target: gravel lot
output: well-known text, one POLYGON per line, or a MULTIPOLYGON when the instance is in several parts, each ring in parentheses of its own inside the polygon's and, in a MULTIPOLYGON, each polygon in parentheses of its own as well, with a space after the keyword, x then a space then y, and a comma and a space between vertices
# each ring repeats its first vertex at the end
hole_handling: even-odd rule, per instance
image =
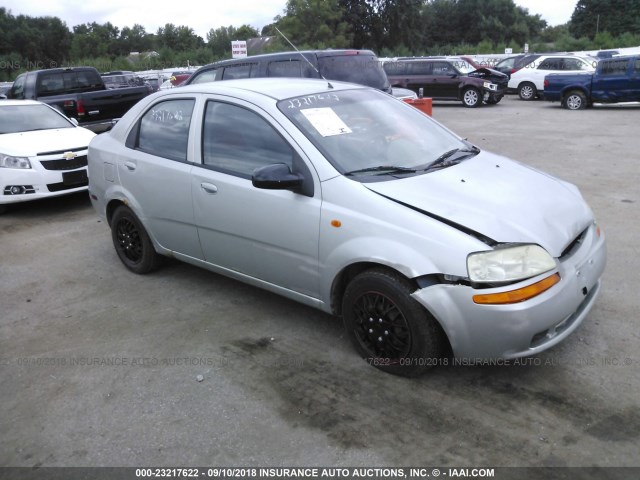
POLYGON ((477 145, 534 166, 577 184, 595 213, 608 239, 609 259, 600 301, 578 331, 557 347, 519 366, 439 367, 416 379, 397 378, 372 368, 355 355, 338 319, 266 292, 187 265, 169 261, 159 272, 143 277, 127 272, 115 255, 108 228, 95 214, 85 194, 15 206, 0 218, 0 466, 286 466, 301 465, 346 466, 640 466, 640 337, 638 333, 640 162, 639 107, 601 107, 572 113, 548 102, 524 102, 510 96, 496 106, 468 110, 456 104, 434 104, 434 117, 477 145))

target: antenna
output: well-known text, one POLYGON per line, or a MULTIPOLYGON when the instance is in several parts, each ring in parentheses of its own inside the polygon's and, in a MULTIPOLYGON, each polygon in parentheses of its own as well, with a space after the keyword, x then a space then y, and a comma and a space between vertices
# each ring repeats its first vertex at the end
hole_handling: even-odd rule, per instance
POLYGON ((328 87, 332 89, 334 88, 331 84, 308 59, 304 56, 292 42, 274 25, 275 30, 292 46, 313 69, 319 76, 321 78, 326 81, 327 81, 328 87))

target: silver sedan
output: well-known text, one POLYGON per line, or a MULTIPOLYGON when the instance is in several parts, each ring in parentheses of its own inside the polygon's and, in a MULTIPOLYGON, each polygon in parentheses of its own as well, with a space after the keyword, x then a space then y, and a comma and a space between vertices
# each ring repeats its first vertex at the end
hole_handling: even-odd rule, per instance
POLYGON ((108 220, 117 254, 127 269, 140 274, 157 269, 161 256, 170 256, 260 287, 342 317, 347 331, 358 353, 379 369, 402 375, 417 375, 450 354, 466 364, 487 359, 528 357, 559 343, 577 328, 595 303, 606 258, 604 234, 575 186, 508 159, 478 149, 416 109, 381 92, 347 83, 294 79, 254 79, 195 85, 156 93, 137 103, 110 132, 94 138, 89 147, 89 192, 95 209, 108 220))

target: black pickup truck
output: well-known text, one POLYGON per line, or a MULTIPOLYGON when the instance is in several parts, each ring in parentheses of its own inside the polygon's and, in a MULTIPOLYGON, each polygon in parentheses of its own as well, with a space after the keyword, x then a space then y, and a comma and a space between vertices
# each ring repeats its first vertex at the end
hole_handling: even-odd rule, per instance
POLYGON ((48 104, 58 109, 70 118, 75 118, 80 125, 96 132, 107 130, 112 126, 114 120, 124 115, 132 106, 149 93, 149 89, 145 86, 138 86, 115 89, 107 89, 100 75, 96 69, 91 67, 75 67, 73 68, 61 68, 33 71, 24 73, 18 76, 10 90, 6 94, 7 98, 16 99, 28 99, 37 100, 48 104))

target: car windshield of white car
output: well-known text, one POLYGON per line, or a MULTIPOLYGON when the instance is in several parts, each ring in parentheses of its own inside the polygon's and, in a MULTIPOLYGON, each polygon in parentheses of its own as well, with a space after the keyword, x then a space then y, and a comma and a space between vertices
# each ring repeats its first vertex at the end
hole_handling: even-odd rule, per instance
POLYGON ((41 130, 68 128, 75 128, 72 123, 46 105, 38 104, 25 105, 0 105, 0 134, 14 133, 41 130))
POLYGON ((468 149, 468 145, 415 108, 386 94, 370 89, 334 91, 283 100, 278 103, 279 108, 304 134, 339 172, 359 181, 375 181, 388 180, 394 177, 429 173, 428 167, 445 152, 468 149))

